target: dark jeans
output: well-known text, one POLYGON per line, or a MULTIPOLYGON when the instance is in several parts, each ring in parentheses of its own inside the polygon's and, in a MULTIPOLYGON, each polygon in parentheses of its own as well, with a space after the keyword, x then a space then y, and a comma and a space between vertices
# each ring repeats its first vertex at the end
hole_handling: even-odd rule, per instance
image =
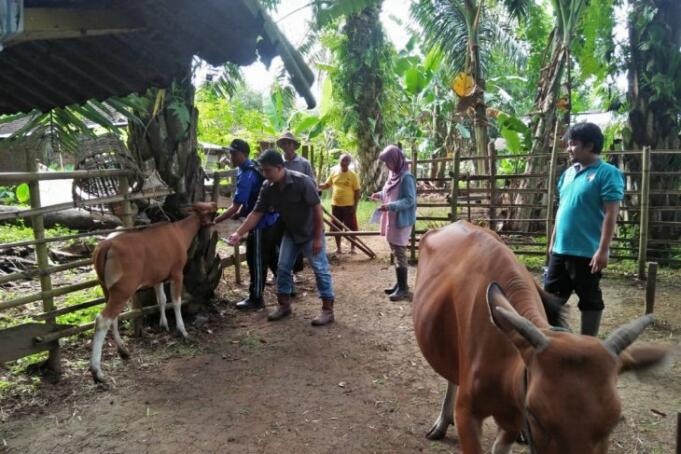
MULTIPOLYGON (((285 233, 285 228, 283 222, 280 218, 275 225, 276 233, 275 232, 277 248, 276 253, 278 258, 279 253, 279 249, 283 238, 285 233)), ((303 252, 300 252, 297 256, 294 263, 292 272, 298 273, 304 269, 303 252)), ((274 275, 277 276, 277 267, 276 262, 274 268, 271 268, 274 275)))
POLYGON ((567 300, 574 290, 579 298, 578 308, 582 311, 596 311, 603 310, 604 306, 600 287, 601 271, 592 275, 589 264, 591 258, 557 254, 553 252, 551 255, 544 289, 548 292, 567 300))
POLYGON ((246 243, 247 249, 247 262, 250 276, 249 297, 253 300, 257 301, 261 300, 266 279, 268 268, 276 270, 278 259, 278 246, 275 226, 262 229, 255 229, 249 232, 246 243))

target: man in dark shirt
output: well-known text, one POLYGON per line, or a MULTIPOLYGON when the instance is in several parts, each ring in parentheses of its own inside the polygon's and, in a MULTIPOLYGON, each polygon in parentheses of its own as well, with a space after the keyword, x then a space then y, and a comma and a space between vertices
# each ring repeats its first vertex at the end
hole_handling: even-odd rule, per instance
MULTIPOLYGON (((277 237, 275 225, 279 215, 274 212, 265 212, 253 230, 248 233, 246 249, 247 253, 247 262, 250 276, 249 297, 237 303, 236 307, 243 310, 264 308, 262 296, 267 273, 267 267, 276 260, 277 237)), ((237 167, 236 190, 230 207, 222 214, 215 219, 215 224, 227 219, 244 217, 251 213, 256 203, 264 178, 256 167, 254 162, 249 159, 250 148, 247 142, 236 138, 228 148, 230 155, 232 166, 237 167)))
POLYGON ((322 210, 315 183, 312 179, 298 172, 286 169, 281 154, 273 150, 266 150, 259 159, 264 176, 267 180, 263 185, 257 202, 253 211, 244 222, 228 239, 230 244, 237 244, 244 235, 256 226, 264 214, 273 210, 278 212, 285 231, 280 247, 277 277, 277 286, 278 308, 267 317, 269 321, 279 320, 291 314, 291 293, 293 289, 292 270, 297 255, 302 251, 305 255, 314 271, 318 290, 322 301, 322 310, 320 316, 312 321, 313 326, 325 325, 334 321, 333 305, 334 301, 333 285, 326 254, 322 210))

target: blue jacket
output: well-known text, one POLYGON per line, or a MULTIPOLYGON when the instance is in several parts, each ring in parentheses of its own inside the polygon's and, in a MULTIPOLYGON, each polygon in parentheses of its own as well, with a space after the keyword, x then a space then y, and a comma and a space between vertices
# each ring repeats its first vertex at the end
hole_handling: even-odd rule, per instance
MULTIPOLYGON (((396 228, 402 228, 414 225, 416 222, 416 184, 414 176, 410 172, 406 172, 403 177, 399 187, 399 195, 396 201, 388 203, 388 210, 396 213, 396 228)), ((386 195, 384 192, 384 199, 386 195)))

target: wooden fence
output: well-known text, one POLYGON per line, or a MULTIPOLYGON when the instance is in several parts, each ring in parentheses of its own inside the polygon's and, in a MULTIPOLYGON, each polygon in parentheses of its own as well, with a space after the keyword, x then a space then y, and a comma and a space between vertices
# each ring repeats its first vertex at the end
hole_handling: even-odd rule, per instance
MULTIPOLYGON (((97 298, 74 305, 58 307, 57 298, 99 285, 95 278, 54 288, 52 278, 54 274, 91 265, 91 259, 80 259, 58 265, 50 265, 48 258, 48 243, 105 235, 117 229, 100 230, 46 238, 43 218, 45 214, 72 208, 114 203, 122 204, 122 212, 118 214, 123 224, 123 231, 141 229, 156 225, 134 226, 131 201, 169 195, 173 192, 167 189, 130 193, 128 177, 133 175, 127 170, 105 170, 40 173, 33 162, 32 172, 0 173, 0 185, 12 185, 28 183, 30 190, 31 209, 0 213, 0 220, 23 218, 31 218, 34 240, 0 244, 0 252, 10 248, 34 246, 37 268, 0 276, 0 285, 19 280, 39 279, 41 292, 0 300, 0 312, 40 301, 42 305, 42 312, 30 316, 35 321, 0 330, 0 364, 39 352, 49 351, 46 367, 55 372, 60 372, 59 339, 87 331, 94 327, 94 323, 88 323, 77 326, 57 324, 57 316, 78 312, 104 303, 104 298, 97 298), (118 180, 117 195, 112 197, 103 197, 46 206, 41 206, 39 181, 75 178, 79 179, 96 178, 114 178, 118 180)), ((212 200, 217 201, 221 192, 231 192, 234 187, 235 170, 212 172, 213 183, 209 188, 212 200)), ((134 300, 132 309, 122 314, 119 318, 140 320, 145 313, 159 310, 156 306, 144 307, 134 300)), ((235 265, 239 281, 239 266, 242 260, 238 248, 234 247, 235 255, 223 260, 222 265, 235 265)))
MULTIPOLYGON (((412 153, 412 168, 417 180, 417 221, 427 222, 431 228, 461 219, 489 226, 498 232, 518 255, 547 255, 548 242, 553 228, 557 198, 555 189, 558 178, 567 165, 567 153, 556 151, 537 155, 521 154, 517 155, 499 154, 490 146, 489 157, 462 155, 455 151, 450 157, 419 160, 416 152, 412 153), (531 160, 542 160, 541 171, 529 174, 525 171, 531 160), (423 215, 423 209, 439 208, 437 215, 423 215), (530 202, 518 203, 519 194, 529 195, 530 202), (531 213, 528 217, 520 218, 510 216, 519 212, 531 213), (473 173, 475 163, 478 168, 487 168, 486 173, 473 173), (512 167, 516 172, 507 172, 512 167)), ((650 230, 654 228, 681 228, 681 222, 658 220, 650 215, 681 210, 678 200, 681 193, 680 189, 651 190, 651 177, 680 177, 680 171, 651 170, 652 157, 681 154, 680 150, 652 150, 647 147, 640 151, 611 151, 603 153, 604 159, 612 161, 622 170, 626 180, 625 199, 621 204, 615 236, 611 248, 613 260, 637 260, 640 278, 645 276, 645 264, 652 252, 657 255, 668 251, 664 248, 681 244, 680 238, 662 239, 651 237, 650 230), (641 171, 628 171, 623 168, 624 156, 636 156, 640 159, 641 171), (669 196, 668 204, 651 206, 651 196, 669 196)), ((416 260, 419 238, 427 229, 414 229, 410 245, 411 259, 416 260)), ((678 265, 681 261, 674 257, 657 256, 653 259, 661 264, 678 265)))

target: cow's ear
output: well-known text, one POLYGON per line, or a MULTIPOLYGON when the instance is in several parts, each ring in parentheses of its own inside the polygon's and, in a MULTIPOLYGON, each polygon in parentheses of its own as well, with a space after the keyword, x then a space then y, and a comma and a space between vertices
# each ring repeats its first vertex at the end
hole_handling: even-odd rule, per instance
POLYGON ((507 334, 513 329, 512 325, 505 320, 496 309, 500 307, 512 312, 516 312, 510 303, 505 297, 503 290, 496 282, 491 282, 487 289, 487 303, 490 314, 490 317, 493 323, 502 331, 507 334))
POLYGON ((517 313, 517 312, 505 297, 502 290, 499 285, 493 282, 489 286, 487 292, 487 301, 492 320, 497 327, 509 338, 524 357, 532 351, 541 352, 548 346, 549 340, 539 329, 528 320, 517 313))
POLYGON ((674 351, 670 346, 664 346, 648 344, 637 344, 626 349, 619 355, 620 361, 620 372, 631 371, 645 371, 662 367, 671 366, 679 355, 679 350, 674 351))

